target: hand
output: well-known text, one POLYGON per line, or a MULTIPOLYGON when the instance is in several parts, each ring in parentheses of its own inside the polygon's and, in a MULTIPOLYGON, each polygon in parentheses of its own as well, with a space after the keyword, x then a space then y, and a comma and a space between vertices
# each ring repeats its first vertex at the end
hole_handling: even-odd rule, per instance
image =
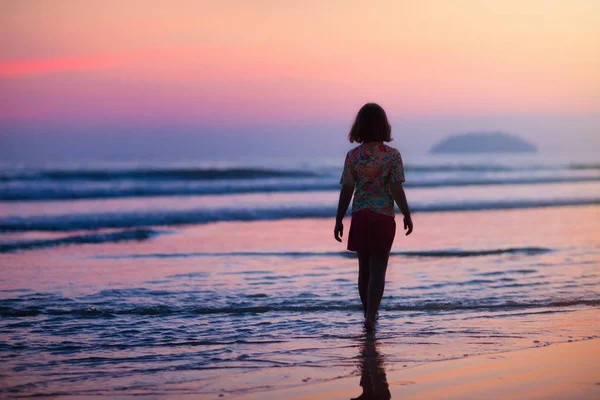
POLYGON ((337 221, 334 230, 334 235, 335 239, 339 242, 343 242, 342 241, 341 237, 343 237, 343 224, 341 221, 337 221))
POLYGON ((404 229, 407 230, 406 235, 407 236, 411 234, 413 230, 413 223, 411 218, 409 214, 408 216, 404 216, 404 229))

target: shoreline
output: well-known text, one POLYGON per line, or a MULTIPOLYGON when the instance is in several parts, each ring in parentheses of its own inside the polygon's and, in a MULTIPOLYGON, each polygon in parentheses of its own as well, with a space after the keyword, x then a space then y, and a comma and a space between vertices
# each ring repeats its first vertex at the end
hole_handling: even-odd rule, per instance
MULTIPOLYGON (((173 230, 173 234, 158 235, 151 240, 80 245, 0 255, 6 266, 2 284, 3 328, 7 335, 2 395, 82 398, 157 399, 352 399, 360 395, 362 370, 374 371, 364 375, 381 384, 384 371, 393 398, 454 399, 513 399, 566 398, 570 400, 598 398, 599 377, 585 375, 599 369, 597 350, 580 352, 578 341, 600 337, 598 254, 598 206, 555 209, 492 211, 476 216, 465 213, 418 214, 419 234, 404 238, 400 232, 387 275, 383 311, 373 345, 367 345, 356 287, 356 261, 340 255, 345 246, 333 240, 331 220, 314 219, 212 224, 173 230), (564 347, 567 351, 546 363, 537 355, 564 347), (517 354, 530 354, 523 361, 514 361, 517 354), (509 307, 490 308, 493 303, 509 307), (552 342, 551 347, 534 348, 552 342)), ((22 239, 35 239, 33 231, 22 239)))
MULTIPOLYGON (((429 362, 400 370, 386 371, 374 357, 365 357, 365 364, 369 376, 375 378, 383 372, 383 380, 374 383, 374 387, 385 387, 386 379, 392 398, 429 399, 459 399, 463 400, 498 399, 524 400, 539 399, 591 400, 600 398, 600 339, 589 339, 575 342, 564 342, 511 351, 448 360, 429 362)), ((332 381, 234 396, 215 394, 215 398, 234 398, 242 400, 274 399, 301 400, 349 399, 359 397, 361 393, 360 380, 364 379, 364 372, 362 376, 345 377, 332 381)), ((363 399, 386 399, 385 394, 363 399)))

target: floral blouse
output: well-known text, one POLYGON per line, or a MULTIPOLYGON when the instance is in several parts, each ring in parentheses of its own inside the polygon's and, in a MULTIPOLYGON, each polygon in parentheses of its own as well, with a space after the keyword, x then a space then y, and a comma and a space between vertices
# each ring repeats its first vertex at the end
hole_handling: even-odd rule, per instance
POLYGON ((355 186, 354 197, 352 207, 352 212, 367 209, 390 216, 394 216, 394 201, 390 189, 390 182, 404 182, 405 180, 402 160, 399 151, 380 142, 372 142, 364 143, 348 152, 346 157, 343 171, 340 181, 341 185, 355 186))

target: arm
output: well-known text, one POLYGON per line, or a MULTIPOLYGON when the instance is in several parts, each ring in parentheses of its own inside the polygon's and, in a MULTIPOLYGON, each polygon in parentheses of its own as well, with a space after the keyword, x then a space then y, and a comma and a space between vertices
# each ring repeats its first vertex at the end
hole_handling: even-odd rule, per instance
POLYGON ((410 235, 413 230, 413 225, 407 200, 406 195, 401 182, 395 182, 390 184, 391 192, 394 199, 401 211, 404 216, 404 229, 407 230, 406 235, 410 235))
POLYGON ((337 241, 342 242, 341 237, 343 237, 343 225, 342 220, 345 215, 351 201, 354 190, 354 186, 347 185, 343 185, 340 193, 337 211, 336 218, 336 224, 334 230, 334 236, 337 241))

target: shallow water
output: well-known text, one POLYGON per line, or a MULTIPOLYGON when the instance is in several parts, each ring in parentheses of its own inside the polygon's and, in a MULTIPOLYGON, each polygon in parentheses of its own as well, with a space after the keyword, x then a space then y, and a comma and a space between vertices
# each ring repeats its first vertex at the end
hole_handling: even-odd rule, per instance
MULTIPOLYGON (((14 397, 36 395, 151 395, 170 397, 189 394, 211 398, 330 380, 355 374, 358 388, 361 353, 365 336, 356 285, 356 259, 332 238, 332 221, 325 218, 275 221, 231 222, 181 227, 147 227, 157 233, 131 241, 33 249, 1 254, 2 277, 0 281, 0 395, 14 397)), ((592 206, 486 211, 415 213, 415 234, 404 238, 399 228, 389 267, 386 288, 376 335, 378 350, 388 371, 435 360, 506 351, 551 343, 600 336, 600 206, 592 206)), ((42 233, 44 241, 60 238, 63 234, 42 233)), ((13 233, 20 241, 28 234, 13 233)), ((90 233, 74 231, 75 237, 90 233)))

